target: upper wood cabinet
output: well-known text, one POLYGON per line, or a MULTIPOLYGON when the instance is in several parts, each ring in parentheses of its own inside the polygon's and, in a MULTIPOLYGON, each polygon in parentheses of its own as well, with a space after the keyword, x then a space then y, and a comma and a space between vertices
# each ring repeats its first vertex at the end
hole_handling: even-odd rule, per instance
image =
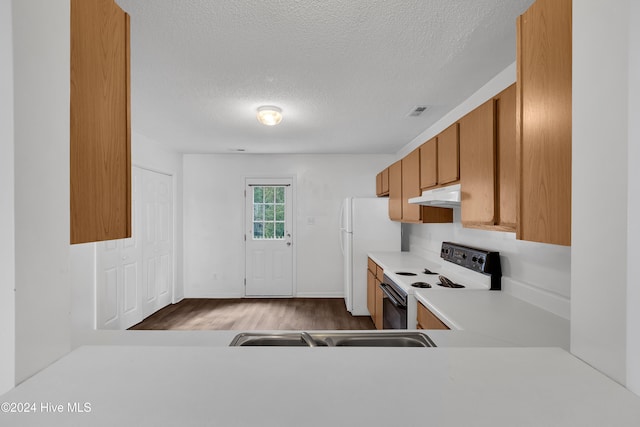
POLYGON ((432 138, 423 144, 420 148, 420 188, 424 189, 438 185, 438 171, 437 164, 438 166, 437 149, 437 138, 432 138))
POLYGON ((515 138, 515 105, 516 87, 512 85, 462 118, 460 122, 460 180, 462 192, 461 214, 462 226, 505 231, 515 231, 516 223, 516 192, 515 181, 516 177, 515 138))
POLYGON ((111 0, 71 0, 70 59, 70 243, 81 243, 131 237, 131 180, 130 129, 129 16, 111 0))
POLYGON ((413 151, 402 159, 402 220, 405 222, 421 222, 422 218, 421 213, 422 209, 421 205, 407 203, 409 198, 417 197, 421 195, 420 180, 420 151, 418 149, 413 151))
POLYGON ((454 123, 442 132, 436 137, 429 140, 420 147, 420 157, 421 161, 420 172, 420 188, 424 189, 453 183, 459 180, 459 130, 458 123, 454 123))
POLYGON ((384 196, 388 196, 389 192, 389 168, 384 169, 384 170, 377 174, 376 179, 376 195, 379 197, 384 196))
POLYGON ((454 123, 438 135, 437 139, 438 177, 438 184, 441 185, 451 183, 459 180, 459 128, 458 123, 454 123))
POLYGON ((448 223, 453 222, 453 210, 446 208, 430 207, 411 204, 407 203, 409 198, 421 195, 420 184, 420 157, 419 150, 415 150, 402 159, 396 162, 389 167, 389 216, 391 220, 412 223, 448 223))
POLYGON ((572 152, 571 132, 572 122, 572 0, 537 0, 517 21, 517 145, 516 149, 518 174, 517 223, 516 237, 519 239, 563 245, 571 245, 571 174, 572 152))
POLYGON ((382 179, 381 188, 382 192, 380 193, 383 195, 387 195, 388 197, 389 191, 389 168, 385 168, 381 173, 381 181, 382 179))
POLYGON ((402 163, 400 159, 394 163, 388 168, 389 172, 389 217, 391 220, 400 221, 402 220, 402 163))
POLYGON ((497 224, 506 231, 515 231, 517 222, 516 207, 517 196, 516 177, 516 87, 514 83, 494 98, 496 121, 496 137, 497 171, 498 219, 497 224))
POLYGON ((494 225, 496 216, 495 179, 496 174, 495 153, 495 137, 494 104, 493 100, 489 100, 460 119, 460 139, 461 199, 461 219, 464 226, 477 225, 494 225))

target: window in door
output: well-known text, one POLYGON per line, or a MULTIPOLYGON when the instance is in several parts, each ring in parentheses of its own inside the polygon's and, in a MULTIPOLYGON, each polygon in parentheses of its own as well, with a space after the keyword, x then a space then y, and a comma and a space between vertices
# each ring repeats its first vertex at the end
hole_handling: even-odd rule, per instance
POLYGON ((253 240, 259 240, 268 239, 283 240, 285 237, 285 215, 286 197, 285 186, 253 186, 253 240))

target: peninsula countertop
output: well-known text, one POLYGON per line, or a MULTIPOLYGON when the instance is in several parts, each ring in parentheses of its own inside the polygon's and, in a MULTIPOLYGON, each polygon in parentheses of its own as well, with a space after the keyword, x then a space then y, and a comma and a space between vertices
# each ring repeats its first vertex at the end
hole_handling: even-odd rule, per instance
POLYGON ((604 426, 637 426, 640 419, 640 398, 560 348, 353 348, 132 346, 87 346, 75 350, 0 398, 3 403, 0 424, 15 426, 194 426, 210 425, 233 426, 421 425, 454 426, 604 426), (5 408, 18 403, 34 405, 32 413, 6 413, 5 408))

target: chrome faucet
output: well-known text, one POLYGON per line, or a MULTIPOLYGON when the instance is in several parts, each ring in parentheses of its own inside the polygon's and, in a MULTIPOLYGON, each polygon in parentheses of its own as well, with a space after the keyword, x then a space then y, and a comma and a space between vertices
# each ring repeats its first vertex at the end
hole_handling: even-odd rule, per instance
POLYGON ((317 347, 317 344, 310 334, 306 332, 301 332, 301 337, 309 346, 310 347, 317 347))

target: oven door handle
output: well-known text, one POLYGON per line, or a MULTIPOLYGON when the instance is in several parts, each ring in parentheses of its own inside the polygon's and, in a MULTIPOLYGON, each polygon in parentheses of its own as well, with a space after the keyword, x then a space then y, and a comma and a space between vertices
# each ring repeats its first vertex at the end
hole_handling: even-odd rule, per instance
POLYGON ((388 285, 381 283, 379 286, 383 292, 388 298, 393 305, 398 308, 405 308, 404 304, 400 303, 394 295, 387 289, 388 285))

